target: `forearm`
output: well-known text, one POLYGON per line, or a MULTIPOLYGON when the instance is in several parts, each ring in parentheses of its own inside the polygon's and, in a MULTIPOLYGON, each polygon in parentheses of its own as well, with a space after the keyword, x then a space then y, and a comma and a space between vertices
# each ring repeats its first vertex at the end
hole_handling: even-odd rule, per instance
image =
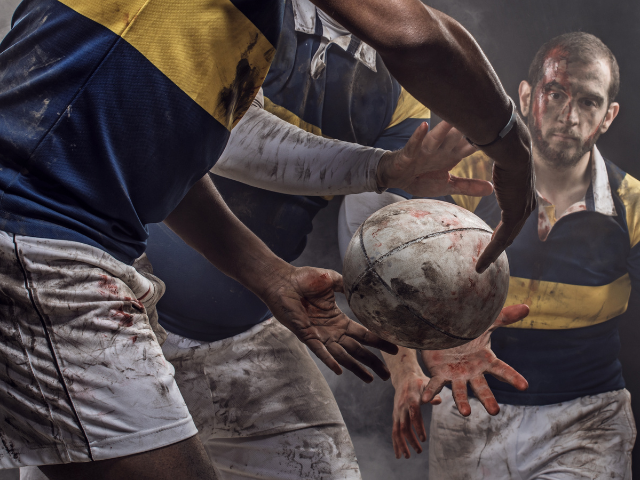
POLYGON ((267 246, 236 218, 227 206, 207 174, 195 184, 172 213, 163 221, 189 245, 200 253, 220 270, 241 283, 263 299, 270 284, 274 284, 277 278, 286 276, 293 267, 276 256, 267 246))
POLYGON ((418 362, 417 358, 417 354, 415 350, 410 349, 403 347, 399 347, 398 355, 389 355, 383 352, 383 357, 391 374, 391 381, 396 389, 408 376, 423 376, 424 374, 421 367, 418 362))
MULTIPOLYGON (((414 97, 479 145, 493 141, 509 120, 511 113, 511 106, 495 72, 472 36, 457 22, 441 12, 425 6, 418 0, 368 0, 364 2, 353 0, 312 0, 365 42, 373 46, 380 54, 392 74, 414 97)), ((508 161, 507 154, 502 152, 502 145, 492 150, 497 162, 508 161)), ((525 150, 519 150, 518 154, 523 157, 525 150)), ((512 137, 511 142, 519 143, 512 137)))
POLYGON ((351 143, 324 138, 305 131, 253 105, 232 132, 227 147, 212 170, 215 174, 257 187, 282 193, 300 195, 343 195, 353 193, 377 191, 376 173, 380 159, 387 151, 351 143))

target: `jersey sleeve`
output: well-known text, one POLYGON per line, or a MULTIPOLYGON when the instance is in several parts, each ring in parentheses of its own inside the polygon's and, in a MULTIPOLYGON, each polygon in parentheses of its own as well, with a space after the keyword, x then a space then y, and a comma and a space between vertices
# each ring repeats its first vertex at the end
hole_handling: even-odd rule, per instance
POLYGON ((393 114, 389 124, 377 139, 373 146, 387 150, 398 150, 404 147, 406 143, 419 125, 423 122, 429 122, 431 117, 431 113, 429 109, 420 103, 403 88, 402 88, 393 114))
POLYGON ((640 293, 640 181, 639 181, 627 173, 618 187, 618 194, 624 206, 627 226, 629 235, 630 249, 627 266, 632 288, 636 293, 640 293))

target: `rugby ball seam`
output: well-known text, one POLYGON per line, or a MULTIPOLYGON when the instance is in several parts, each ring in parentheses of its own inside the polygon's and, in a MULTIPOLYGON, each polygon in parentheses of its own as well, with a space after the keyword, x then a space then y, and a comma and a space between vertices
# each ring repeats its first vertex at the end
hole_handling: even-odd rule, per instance
POLYGON ((349 304, 353 295, 363 278, 371 271, 377 277, 381 284, 398 302, 402 306, 412 315, 422 322, 444 335, 458 340, 469 341, 476 339, 479 335, 475 337, 462 337, 446 331, 429 321, 405 302, 379 274, 375 269, 375 266, 394 254, 405 249, 414 244, 424 240, 453 232, 470 231, 478 231, 487 233, 492 235, 491 231, 482 228, 472 227, 453 229, 433 233, 411 240, 400 245, 382 255, 373 262, 371 262, 365 247, 363 235, 365 224, 361 225, 358 233, 360 246, 363 254, 367 263, 367 267, 355 280, 349 291, 347 300, 349 304))

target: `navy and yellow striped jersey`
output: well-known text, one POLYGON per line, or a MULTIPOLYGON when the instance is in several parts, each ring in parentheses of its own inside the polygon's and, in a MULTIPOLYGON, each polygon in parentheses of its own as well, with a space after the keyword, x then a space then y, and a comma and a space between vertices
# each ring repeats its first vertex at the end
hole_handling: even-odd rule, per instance
MULTIPOLYGON (((310 73, 310 63, 322 43, 323 29, 314 6, 305 0, 286 3, 283 27, 276 56, 264 84, 266 108, 280 118, 313 133, 355 143, 389 149, 399 149, 404 145, 420 122, 429 120, 429 110, 408 94, 389 73, 379 56, 371 49, 373 62, 362 63, 359 53, 363 48, 360 40, 353 37, 343 45, 331 44, 326 52, 326 67, 315 79, 310 73), (306 19, 307 30, 303 31, 295 22, 303 17, 294 11, 303 1, 313 15, 306 19)), ((169 331, 201 341, 214 341, 240 333, 270 316, 266 307, 255 295, 217 270, 189 248, 167 228, 161 225, 152 225, 148 253, 156 273, 167 285, 167 292, 158 305, 161 324, 169 331)), ((213 178, 221 194, 234 213, 278 255, 289 262, 302 254, 315 215, 328 204, 323 198, 286 195, 263 190, 218 177, 213 178)))
MULTIPOLYGON (((640 287, 640 182, 604 159, 595 146, 592 152, 592 183, 578 208, 570 208, 571 212, 549 222, 549 203, 539 200, 537 211, 530 216, 521 232, 507 250, 511 277, 506 305, 524 303, 530 306, 530 316, 515 324, 492 333, 492 347, 497 356, 519 371, 529 381, 529 389, 523 393, 491 377, 487 379, 499 403, 540 405, 560 403, 584 396, 620 389, 625 387, 618 355, 620 346, 618 327, 621 314, 626 311, 632 287, 637 292, 640 287)), ((481 198, 457 196, 447 198, 473 212, 495 228, 500 220, 500 210, 494 196, 481 198)), ((491 162, 483 153, 476 153, 459 164, 452 173, 461 177, 491 179, 491 162)))
POLYGON ((267 74, 279 37, 284 10, 284 0, 23 0, 15 13, 10 31, 0 46, 0 229, 15 234, 83 242, 103 249, 127 264, 143 253, 148 234, 146 224, 162 221, 180 201, 191 186, 213 166, 225 146, 230 130, 247 110, 267 74))

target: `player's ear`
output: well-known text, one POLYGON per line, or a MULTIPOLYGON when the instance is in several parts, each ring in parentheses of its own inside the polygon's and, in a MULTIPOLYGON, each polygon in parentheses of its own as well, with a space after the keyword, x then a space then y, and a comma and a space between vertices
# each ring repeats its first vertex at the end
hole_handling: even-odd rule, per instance
POLYGON ((618 115, 620 106, 617 102, 612 102, 609 106, 606 114, 600 129, 601 133, 605 133, 609 128, 614 119, 618 115))
POLYGON ((531 100, 531 93, 532 89, 530 84, 524 80, 519 85, 518 93, 519 91, 520 108, 523 116, 527 117, 529 113, 531 100))

